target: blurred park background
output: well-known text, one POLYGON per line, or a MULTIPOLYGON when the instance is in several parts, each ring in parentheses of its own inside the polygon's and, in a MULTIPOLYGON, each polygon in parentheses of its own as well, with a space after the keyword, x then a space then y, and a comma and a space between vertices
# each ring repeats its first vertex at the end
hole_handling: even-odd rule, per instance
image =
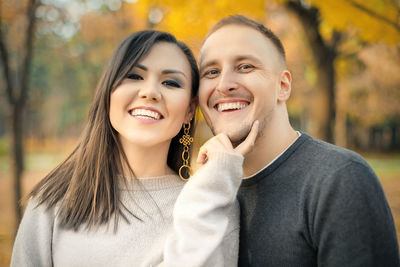
MULTIPOLYGON (((0 0, 0 215, 0 266, 9 266, 14 233, 24 210, 15 204, 40 179, 60 162, 73 149, 86 118, 90 101, 102 69, 117 44, 127 35, 135 31, 152 28, 168 31, 187 43, 197 55, 207 31, 222 17, 233 14, 243 14, 257 20, 272 29, 282 40, 287 52, 288 66, 293 76, 292 95, 288 103, 291 120, 296 129, 304 131, 315 137, 355 150, 364 156, 376 172, 384 188, 395 219, 398 235, 400 231, 400 0, 253 0, 239 1, 217 0, 129 0, 0 0)), ((195 146, 200 145, 211 135, 200 118, 195 146)))

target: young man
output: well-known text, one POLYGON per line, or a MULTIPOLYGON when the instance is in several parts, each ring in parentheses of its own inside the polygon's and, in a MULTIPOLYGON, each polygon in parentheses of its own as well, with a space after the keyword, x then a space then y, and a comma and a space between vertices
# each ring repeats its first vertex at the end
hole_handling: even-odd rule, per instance
POLYGON ((231 16, 219 21, 207 36, 200 53, 200 71, 201 79, 199 101, 205 118, 214 134, 226 133, 235 146, 246 138, 254 121, 259 120, 259 131, 253 150, 244 157, 244 177, 238 197, 241 208, 241 221, 239 266, 399 266, 399 250, 392 215, 379 181, 367 163, 358 155, 348 150, 314 139, 306 134, 295 131, 290 125, 286 104, 291 92, 291 74, 286 69, 285 54, 281 42, 272 32, 256 22, 241 16, 231 16))

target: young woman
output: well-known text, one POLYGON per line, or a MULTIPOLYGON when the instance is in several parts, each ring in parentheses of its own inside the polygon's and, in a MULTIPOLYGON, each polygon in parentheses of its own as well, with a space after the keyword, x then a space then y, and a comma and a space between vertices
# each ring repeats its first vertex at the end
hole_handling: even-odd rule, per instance
POLYGON ((239 146, 234 149, 226 135, 219 135, 209 140, 201 149, 198 160, 201 165, 197 173, 186 182, 190 167, 188 163, 189 150, 193 128, 199 78, 196 62, 189 48, 168 33, 156 31, 143 31, 131 35, 119 45, 102 75, 89 113, 88 122, 78 145, 72 153, 34 188, 14 244, 11 266, 236 266, 238 245, 238 208, 235 201, 236 193, 241 180, 243 155, 251 149, 257 130, 257 123, 248 138, 239 146))

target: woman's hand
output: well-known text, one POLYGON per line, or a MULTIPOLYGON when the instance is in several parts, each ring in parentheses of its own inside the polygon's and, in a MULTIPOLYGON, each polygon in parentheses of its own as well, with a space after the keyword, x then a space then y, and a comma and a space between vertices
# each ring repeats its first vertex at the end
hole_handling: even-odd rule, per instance
POLYGON ((243 142, 239 144, 236 148, 234 148, 229 138, 226 134, 222 133, 215 136, 210 139, 200 148, 199 153, 197 159, 197 163, 204 164, 207 160, 207 159, 211 158, 213 153, 220 152, 239 153, 244 156, 252 150, 258 133, 259 123, 257 119, 253 124, 249 134, 243 142))

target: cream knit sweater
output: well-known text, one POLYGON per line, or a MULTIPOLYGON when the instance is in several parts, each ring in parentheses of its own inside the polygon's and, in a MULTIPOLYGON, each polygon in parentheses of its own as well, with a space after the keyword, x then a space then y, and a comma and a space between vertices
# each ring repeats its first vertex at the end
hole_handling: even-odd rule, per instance
POLYGON ((122 203, 133 213, 143 221, 130 217, 128 222, 122 219, 118 223, 118 229, 114 231, 115 221, 88 231, 83 225, 78 231, 68 230, 59 226, 55 209, 48 210, 44 205, 37 206, 32 199, 27 207, 16 238, 12 255, 11 266, 19 267, 30 266, 108 266, 236 266, 238 257, 239 209, 236 200, 236 193, 241 182, 243 157, 237 154, 219 153, 197 171, 187 183, 183 182, 175 175, 137 179, 141 183, 134 182, 122 187, 122 203))

